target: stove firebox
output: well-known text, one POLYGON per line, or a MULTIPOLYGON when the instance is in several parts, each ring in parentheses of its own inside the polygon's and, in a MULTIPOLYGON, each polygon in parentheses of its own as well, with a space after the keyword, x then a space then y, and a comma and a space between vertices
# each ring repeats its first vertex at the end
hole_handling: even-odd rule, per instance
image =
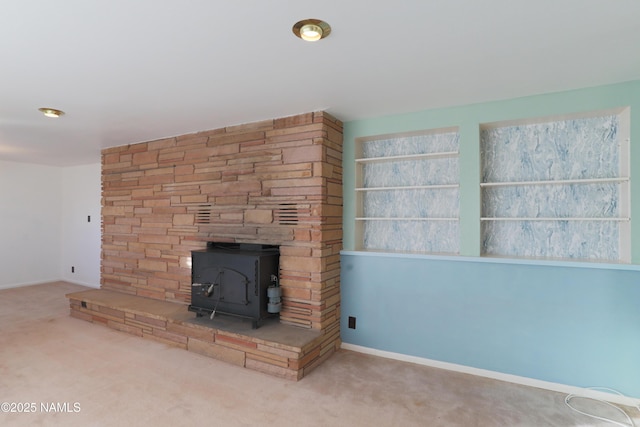
POLYGON ((191 303, 188 308, 199 317, 207 315, 213 318, 217 313, 235 316, 251 320, 253 328, 257 328, 264 319, 273 316, 268 310, 267 287, 278 285, 279 254, 278 246, 251 244, 219 243, 209 242, 205 250, 192 251, 192 276, 191 303))

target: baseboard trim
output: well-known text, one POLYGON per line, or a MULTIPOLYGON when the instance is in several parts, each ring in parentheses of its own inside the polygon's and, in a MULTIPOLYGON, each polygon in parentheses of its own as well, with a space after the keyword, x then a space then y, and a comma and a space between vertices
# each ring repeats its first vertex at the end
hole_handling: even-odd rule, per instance
POLYGON ((437 368, 479 376, 512 383, 527 386, 568 394, 572 394, 619 404, 634 407, 640 408, 640 398, 635 398, 573 386, 509 374, 440 361, 386 351, 371 348, 342 342, 341 347, 343 349, 376 356, 437 368))
POLYGON ((74 281, 66 279, 53 279, 49 280, 32 282, 28 282, 12 284, 8 284, 0 285, 0 290, 17 288, 31 286, 40 285, 57 282, 65 282, 79 285, 84 286, 91 288, 99 289, 101 285, 97 284, 86 283, 79 281, 74 281))
POLYGON ((58 281, 56 280, 50 280, 52 281, 47 281, 27 282, 11 284, 0 285, 0 290, 17 288, 30 286, 39 285, 46 283, 48 283, 54 281, 58 281))
POLYGON ((94 289, 100 289, 100 285, 98 284, 79 281, 66 279, 62 279, 62 281, 69 283, 70 283, 83 286, 94 289))

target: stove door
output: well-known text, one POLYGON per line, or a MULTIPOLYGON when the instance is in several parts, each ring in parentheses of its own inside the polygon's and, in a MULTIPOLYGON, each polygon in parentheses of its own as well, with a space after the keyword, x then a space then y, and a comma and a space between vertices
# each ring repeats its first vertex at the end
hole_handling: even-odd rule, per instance
POLYGON ((223 267, 221 270, 219 282, 220 286, 220 301, 231 304, 247 305, 249 302, 248 290, 250 281, 247 276, 238 271, 228 268, 223 267))

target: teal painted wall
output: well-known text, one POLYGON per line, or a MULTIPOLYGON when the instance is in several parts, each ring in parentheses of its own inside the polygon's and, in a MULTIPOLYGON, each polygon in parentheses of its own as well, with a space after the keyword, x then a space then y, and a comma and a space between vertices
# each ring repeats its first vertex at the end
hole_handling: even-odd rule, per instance
POLYGON ((576 386, 603 386, 615 388, 629 396, 640 397, 640 241, 640 222, 631 220, 632 265, 623 266, 553 262, 488 262, 480 257, 480 169, 479 132, 481 123, 535 118, 627 107, 631 108, 631 216, 640 211, 640 194, 632 181, 640 172, 640 147, 632 139, 640 133, 640 81, 572 91, 356 121, 345 123, 344 153, 344 248, 342 260, 342 339, 346 343, 576 386), (359 137, 449 127, 460 128, 460 201, 461 257, 457 259, 438 257, 355 253, 354 140, 359 137), (357 316, 357 330, 347 329, 347 316, 357 316))

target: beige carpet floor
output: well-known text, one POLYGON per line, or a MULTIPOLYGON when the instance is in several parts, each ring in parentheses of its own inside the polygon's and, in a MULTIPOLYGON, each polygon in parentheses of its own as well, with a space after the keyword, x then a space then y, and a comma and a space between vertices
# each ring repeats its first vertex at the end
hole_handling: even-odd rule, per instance
MULTIPOLYGON (((567 409, 563 394, 341 350, 300 382, 291 382, 241 368, 156 342, 132 336, 70 317, 65 293, 83 290, 83 287, 63 282, 0 290, 0 426, 365 426, 606 426, 611 424, 596 421, 567 409), (8 402, 19 413, 6 412, 8 402)), ((634 408, 626 409, 639 426, 640 416, 634 408)), ((609 414, 601 408, 596 408, 599 414, 609 414)))

